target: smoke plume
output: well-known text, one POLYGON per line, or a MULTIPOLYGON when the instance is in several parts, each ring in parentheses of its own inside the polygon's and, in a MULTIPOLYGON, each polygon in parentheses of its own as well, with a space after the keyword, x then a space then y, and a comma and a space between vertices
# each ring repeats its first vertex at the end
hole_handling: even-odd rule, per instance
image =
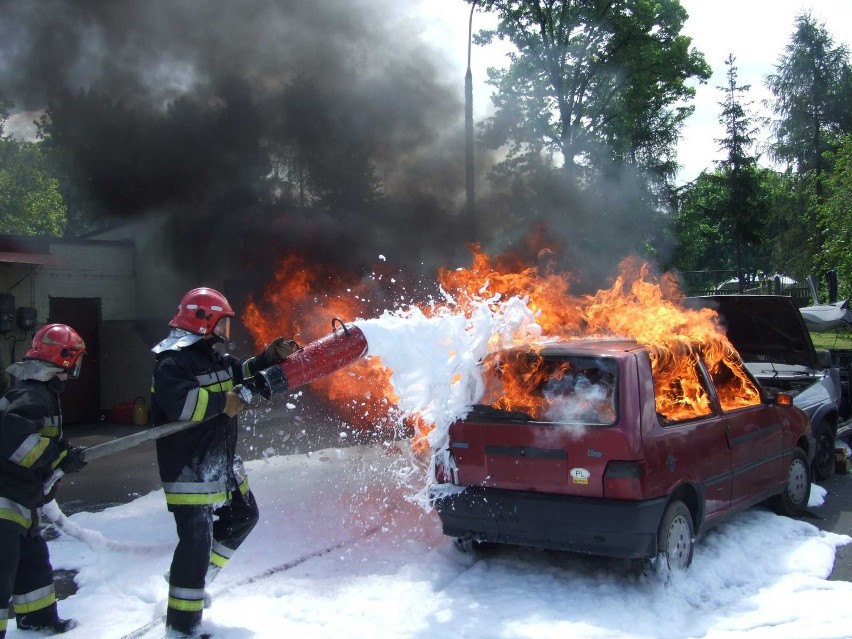
POLYGON ((558 266, 591 276, 610 273, 619 259, 638 243, 634 231, 642 225, 622 199, 603 208, 575 188, 552 180, 537 184, 497 183, 487 189, 484 178, 492 159, 477 148, 478 219, 474 227, 466 220, 462 79, 447 74, 447 43, 430 44, 410 9, 413 3, 390 0, 243 0, 232 2, 201 0, 89 0, 85 2, 4 0, 0 6, 0 96, 13 101, 17 112, 48 109, 50 143, 58 148, 74 187, 66 192, 72 231, 86 218, 101 224, 166 216, 168 223, 160 244, 170 260, 190 272, 229 272, 239 268, 257 275, 245 285, 259 291, 283 255, 295 251, 348 272, 364 272, 381 253, 403 270, 426 274, 439 265, 463 265, 469 258, 466 244, 474 239, 490 250, 525 246, 532 260, 545 245, 554 250, 558 266), (529 245, 529 232, 544 225, 539 244, 529 245))

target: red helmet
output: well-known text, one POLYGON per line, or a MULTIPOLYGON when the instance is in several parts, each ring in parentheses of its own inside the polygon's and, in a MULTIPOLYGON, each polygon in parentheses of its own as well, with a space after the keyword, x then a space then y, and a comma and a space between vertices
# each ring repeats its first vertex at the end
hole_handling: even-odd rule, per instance
POLYGON ((171 321, 169 326, 186 330, 196 334, 205 335, 214 333, 228 340, 230 331, 230 319, 236 316, 226 298, 219 292, 210 288, 202 287, 193 289, 186 293, 180 301, 177 313, 171 321))
POLYGON ((49 362, 66 370, 71 378, 77 378, 82 362, 82 356, 86 351, 85 343, 78 333, 69 326, 62 324, 48 324, 38 330, 34 336, 31 347, 24 355, 24 359, 34 359, 49 362))

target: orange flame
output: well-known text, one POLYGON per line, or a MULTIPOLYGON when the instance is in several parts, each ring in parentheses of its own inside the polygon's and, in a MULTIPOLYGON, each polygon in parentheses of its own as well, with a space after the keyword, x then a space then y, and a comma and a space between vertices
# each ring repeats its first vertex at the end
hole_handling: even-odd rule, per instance
MULTIPOLYGON (((470 316, 476 303, 486 302, 494 309, 514 295, 526 299, 545 338, 571 339, 594 336, 631 338, 648 347, 655 375, 657 411, 667 419, 680 420, 710 413, 711 401, 696 372, 697 358, 702 357, 715 380, 724 410, 759 403, 760 394, 747 375, 711 309, 685 309, 682 295, 672 274, 655 275, 648 264, 636 258, 623 259, 613 285, 592 295, 575 296, 570 293, 570 275, 554 272, 551 253, 541 250, 537 266, 524 266, 513 254, 491 259, 474 245, 472 266, 465 269, 441 269, 437 281, 456 302, 455 310, 470 316)), ((316 339, 328 333, 332 316, 348 321, 365 315, 369 297, 376 292, 376 280, 361 280, 330 273, 300 257, 292 255, 284 260, 260 301, 250 301, 242 317, 259 348, 281 334, 303 341, 316 339)), ((375 360, 362 360, 348 369, 312 384, 313 391, 329 399, 343 420, 361 429, 390 422, 397 399, 390 383, 390 372, 375 360)), ((519 406, 540 415, 543 406, 530 406, 530 387, 544 371, 503 361, 501 393, 487 398, 493 407, 512 409, 519 406)), ((414 449, 427 450, 426 437, 433 426, 415 414, 405 421, 414 431, 414 449)), ((435 306, 422 305, 423 313, 434 314, 435 306)))
MULTIPOLYGON (((281 262, 279 269, 267 286, 262 300, 249 299, 241 318, 253 337, 258 351, 281 334, 304 344, 331 333, 331 319, 338 318, 348 321, 363 315, 364 299, 372 292, 370 283, 361 281, 352 276, 344 277, 340 273, 324 270, 321 265, 312 264, 302 256, 291 254, 281 262), (341 290, 340 295, 323 292, 328 290, 341 290)), ((361 429, 372 429, 387 422, 397 401, 390 382, 390 371, 377 361, 367 359, 356 362, 345 371, 316 381, 312 385, 313 392, 319 397, 329 399, 330 407, 347 423, 361 429)))

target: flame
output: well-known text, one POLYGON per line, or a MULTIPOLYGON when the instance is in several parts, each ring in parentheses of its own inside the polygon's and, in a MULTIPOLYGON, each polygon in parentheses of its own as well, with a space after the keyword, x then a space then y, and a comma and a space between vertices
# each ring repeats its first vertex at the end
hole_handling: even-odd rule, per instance
MULTIPOLYGON (((253 336, 256 349, 260 350, 278 336, 284 335, 304 344, 320 338, 332 331, 331 320, 338 317, 346 321, 363 316, 367 297, 373 293, 373 283, 327 270, 297 254, 292 254, 283 260, 271 281, 267 285, 261 300, 250 298, 241 316, 243 322, 253 336), (325 292, 330 290, 342 291, 338 294, 325 292)), ((390 371, 375 360, 365 359, 356 362, 345 371, 316 381, 310 386, 316 396, 329 400, 328 406, 345 422, 359 429, 367 430, 388 423, 397 400, 390 381, 390 371)))
POLYGON ((537 321, 547 335, 563 337, 579 336, 583 325, 583 318, 578 307, 573 303, 569 293, 569 275, 552 273, 548 267, 536 266, 521 268, 512 256, 506 256, 494 262, 477 247, 473 245, 474 257, 471 269, 440 269, 438 276, 441 287, 455 297, 464 311, 470 312, 473 301, 491 300, 491 307, 496 309, 500 302, 515 296, 528 299, 528 306, 536 315, 537 321))
POLYGON ((577 357, 572 360, 544 359, 537 348, 519 350, 501 351, 486 359, 483 366, 492 373, 486 377, 486 387, 483 401, 492 407, 502 410, 519 412, 537 421, 569 421, 593 424, 612 424, 616 419, 614 366, 609 370, 594 358, 577 357))
MULTIPOLYGON (((719 323, 717 314, 712 309, 689 309, 682 306, 683 296, 672 274, 656 277, 649 264, 637 258, 625 258, 619 266, 619 273, 611 287, 599 291, 594 295, 574 296, 569 293, 569 276, 538 267, 528 267, 516 273, 503 272, 485 254, 476 251, 471 269, 442 270, 438 277, 445 290, 454 291, 470 301, 489 300, 496 306, 502 300, 515 295, 527 298, 545 337, 567 339, 583 337, 613 337, 630 338, 648 347, 654 372, 657 412, 672 421, 697 417, 711 412, 711 400, 697 373, 698 356, 704 359, 717 385, 723 410, 760 403, 760 393, 743 370, 743 366, 719 323)), ((532 399, 530 391, 538 381, 531 372, 519 381, 503 376, 505 394, 491 404, 496 407, 527 406, 532 399)), ((540 412, 542 406, 531 406, 533 413, 540 412)))
MULTIPOLYGON (((720 402, 724 410, 760 403, 760 393, 746 373, 712 309, 688 309, 672 274, 655 275, 649 264, 637 258, 624 259, 611 286, 592 295, 572 295, 570 274, 555 272, 552 251, 539 250, 537 265, 526 265, 514 254, 491 258, 474 245, 472 267, 439 270, 438 285, 453 300, 442 306, 424 303, 420 309, 429 316, 441 308, 470 315, 477 304, 485 303, 497 312, 504 301, 516 296, 525 300, 541 330, 540 343, 554 338, 615 337, 632 339, 648 348, 654 373, 657 412, 667 420, 691 419, 712 412, 712 401, 697 372, 698 357, 704 360, 717 387, 720 402)), ((282 333, 304 343, 328 334, 331 318, 351 319, 368 316, 368 301, 377 291, 379 277, 365 280, 330 272, 298 255, 292 255, 284 260, 260 300, 250 300, 242 316, 259 348, 282 333)), ((390 382, 390 372, 378 361, 367 359, 313 384, 313 391, 329 399, 341 418, 356 427, 369 428, 399 420, 394 412, 397 401, 390 382)), ((530 389, 542 383, 542 375, 565 375, 566 371, 539 367, 528 358, 537 351, 535 346, 525 354, 518 354, 517 359, 486 360, 483 367, 500 366, 500 389, 491 388, 486 400, 495 408, 519 410, 540 416, 546 408, 531 396, 530 389)), ((404 422, 414 431, 414 450, 428 450, 426 439, 433 425, 418 415, 408 415, 404 422)), ((517 343, 530 342, 529 334, 514 336, 517 343)))

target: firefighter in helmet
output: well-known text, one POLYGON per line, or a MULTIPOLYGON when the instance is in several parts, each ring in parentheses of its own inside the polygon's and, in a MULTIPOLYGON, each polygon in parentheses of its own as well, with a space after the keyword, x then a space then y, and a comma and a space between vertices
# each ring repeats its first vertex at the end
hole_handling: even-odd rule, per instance
POLYGON ((169 324, 172 329, 169 336, 152 349, 156 356, 151 389, 153 422, 157 425, 182 420, 196 421, 198 425, 157 440, 157 457, 168 509, 173 513, 179 539, 168 574, 169 588, 166 621, 167 628, 180 636, 192 636, 197 632, 205 602, 205 588, 226 564, 257 523, 258 510, 241 461, 236 454, 238 431, 238 414, 246 407, 234 387, 257 372, 282 361, 297 347, 295 343, 280 336, 256 356, 243 360, 213 349, 214 344, 229 340, 231 322, 235 315, 227 299, 215 289, 203 287, 190 290, 181 300, 176 314, 169 324))
POLYGON ((72 448, 62 434, 62 415, 60 398, 66 380, 78 377, 86 349, 85 343, 75 330, 65 324, 49 324, 37 331, 22 361, 12 364, 6 370, 17 382, 0 400, 0 639, 5 637, 8 616, 13 612, 20 630, 38 630, 51 634, 64 633, 77 625, 73 619, 61 619, 58 614, 48 547, 38 528, 42 506, 54 498, 57 478, 64 473, 77 472, 85 466, 80 447, 72 448))

